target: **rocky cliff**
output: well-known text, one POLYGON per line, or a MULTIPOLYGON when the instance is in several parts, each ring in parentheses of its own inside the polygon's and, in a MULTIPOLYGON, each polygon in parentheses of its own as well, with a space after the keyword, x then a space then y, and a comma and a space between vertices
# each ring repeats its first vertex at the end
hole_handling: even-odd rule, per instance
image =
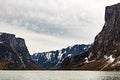
POLYGON ((91 47, 87 52, 80 55, 79 55, 72 57, 67 57, 63 62, 61 65, 60 69, 71 69, 88 70, 120 70, 120 3, 110 6, 107 6, 105 12, 105 24, 102 30, 95 38, 95 40, 91 47))
POLYGON ((38 64, 47 69, 53 69, 54 67, 54 69, 60 66, 60 65, 65 58, 69 56, 72 56, 80 54, 86 51, 87 51, 87 50, 90 46, 91 45, 86 45, 83 44, 79 45, 69 46, 69 47, 54 51, 50 51, 46 52, 36 53, 31 56, 34 62, 38 64))
POLYGON ((27 48, 25 44, 25 43, 24 39, 20 38, 16 38, 14 34, 2 33, 0 33, 0 69, 3 70, 3 69, 10 70, 16 70, 17 68, 17 70, 21 69, 19 70, 24 69, 42 69, 32 61, 31 57, 27 48))

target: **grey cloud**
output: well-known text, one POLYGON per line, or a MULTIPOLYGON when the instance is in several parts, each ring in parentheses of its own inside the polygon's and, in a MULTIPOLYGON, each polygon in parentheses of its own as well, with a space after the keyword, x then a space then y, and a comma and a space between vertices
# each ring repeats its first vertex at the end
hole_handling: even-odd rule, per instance
POLYGON ((119 2, 119 0, 72 0, 0 0, 0 31, 14 33, 17 35, 23 36, 26 40, 28 47, 32 53, 34 52, 38 52, 42 50, 53 50, 63 48, 63 47, 75 44, 82 43, 92 43, 94 38, 97 33, 101 30, 104 23, 104 12, 105 6, 113 4, 119 2))
MULTIPOLYGON (((23 29, 29 30, 38 34, 43 34, 56 37, 57 38, 59 37, 65 40, 70 40, 74 39, 79 42, 81 43, 84 42, 88 42, 88 43, 92 42, 95 36, 101 29, 104 23, 104 10, 105 6, 118 2, 120 1, 118 0, 111 1, 99 0, 0 0, 0 22, 8 23, 11 27, 12 29, 12 25, 14 26, 20 27, 25 28, 23 29)), ((51 44, 50 46, 52 46, 51 44)))
MULTIPOLYGON (((6 22, 10 24, 19 25, 21 27, 25 27, 25 28, 33 31, 38 33, 51 34, 49 35, 59 36, 63 35, 63 37, 75 36, 72 31, 74 31, 71 29, 76 29, 75 27, 79 28, 81 26, 82 28, 83 24, 89 24, 90 22, 91 21, 87 19, 89 19, 88 16, 86 18, 84 14, 80 9, 80 12, 75 10, 72 11, 72 8, 68 9, 66 9, 58 7, 58 6, 62 6, 63 5, 59 5, 59 3, 53 0, 52 5, 49 3, 48 2, 48 6, 53 6, 53 7, 50 7, 50 8, 45 5, 43 0, 37 1, 39 2, 43 2, 44 6, 36 5, 33 2, 33 4, 28 1, 23 1, 25 0, 18 1, 22 3, 17 3, 16 0, 12 0, 11 2, 7 0, 4 1, 0 5, 0 19, 1 23, 2 21, 6 22), (55 5, 59 9, 54 8, 55 5), (27 3, 29 2, 30 4, 27 3), (57 3, 58 5, 55 4, 57 3), (51 9, 53 8, 53 10, 51 9)), ((59 0, 57 1, 62 2, 64 1, 60 1, 59 0)), ((30 0, 34 2, 36 2, 32 0, 30 0)))

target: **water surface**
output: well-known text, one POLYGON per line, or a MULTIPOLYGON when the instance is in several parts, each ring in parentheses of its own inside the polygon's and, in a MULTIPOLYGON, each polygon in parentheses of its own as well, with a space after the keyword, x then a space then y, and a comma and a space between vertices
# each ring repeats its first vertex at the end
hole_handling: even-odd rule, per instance
POLYGON ((111 71, 0 71, 0 80, 120 80, 120 72, 116 71, 117 72, 113 71, 115 72, 111 71))

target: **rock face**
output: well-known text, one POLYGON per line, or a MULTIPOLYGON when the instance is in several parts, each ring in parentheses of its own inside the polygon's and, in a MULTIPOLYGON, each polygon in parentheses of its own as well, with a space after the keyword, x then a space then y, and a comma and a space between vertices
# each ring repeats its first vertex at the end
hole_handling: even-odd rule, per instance
POLYGON ((28 50, 25 44, 25 43, 24 39, 20 38, 16 38, 14 34, 0 33, 0 69, 5 69, 12 70, 21 69, 19 70, 24 69, 40 69, 39 66, 34 63, 33 62, 30 55, 28 50), (30 64, 31 66, 31 67, 29 66, 30 64))
POLYGON ((70 47, 70 46, 66 48, 64 48, 60 50, 46 52, 38 53, 33 54, 32 57, 33 61, 38 64, 42 66, 47 69, 49 69, 53 68, 51 69, 59 67, 62 62, 66 57, 71 56, 77 55, 82 53, 86 51, 90 46, 91 45, 86 45, 82 44, 80 45, 75 45, 70 47))
POLYGON ((60 69, 71 69, 88 70, 120 70, 120 3, 110 6, 108 6, 106 7, 105 16, 105 24, 102 30, 95 38, 95 40, 91 47, 87 52, 77 56, 71 57, 66 58, 61 65, 60 69))

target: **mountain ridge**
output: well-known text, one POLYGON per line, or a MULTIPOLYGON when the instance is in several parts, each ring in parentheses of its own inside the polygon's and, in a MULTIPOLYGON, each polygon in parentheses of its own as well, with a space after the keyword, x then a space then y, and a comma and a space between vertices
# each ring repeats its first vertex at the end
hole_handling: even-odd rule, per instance
POLYGON ((95 38, 94 42, 91 46, 87 52, 80 55, 69 58, 69 57, 65 59, 61 65, 60 69, 65 70, 69 69, 72 70, 72 69, 75 70, 120 70, 120 62, 119 64, 120 58, 120 37, 119 39, 120 31, 120 3, 117 4, 109 6, 106 7, 105 12, 105 23, 102 30, 101 31, 95 38))
POLYGON ((31 58, 28 50, 24 40, 23 38, 16 38, 14 34, 4 33, 0 32, 0 69, 3 70, 27 70, 34 69, 32 70, 37 69, 43 69, 41 68, 36 64, 33 62, 31 58), (27 66, 29 65, 33 66, 31 67, 27 66))
POLYGON ((81 52, 85 52, 90 46, 91 45, 79 44, 75 44, 77 45, 66 47, 68 48, 59 49, 61 50, 50 51, 46 52, 36 53, 31 56, 34 62, 46 68, 47 69, 51 69, 52 67, 52 69, 60 66, 61 63, 64 59, 65 58, 69 56, 73 56, 83 53, 81 52))

